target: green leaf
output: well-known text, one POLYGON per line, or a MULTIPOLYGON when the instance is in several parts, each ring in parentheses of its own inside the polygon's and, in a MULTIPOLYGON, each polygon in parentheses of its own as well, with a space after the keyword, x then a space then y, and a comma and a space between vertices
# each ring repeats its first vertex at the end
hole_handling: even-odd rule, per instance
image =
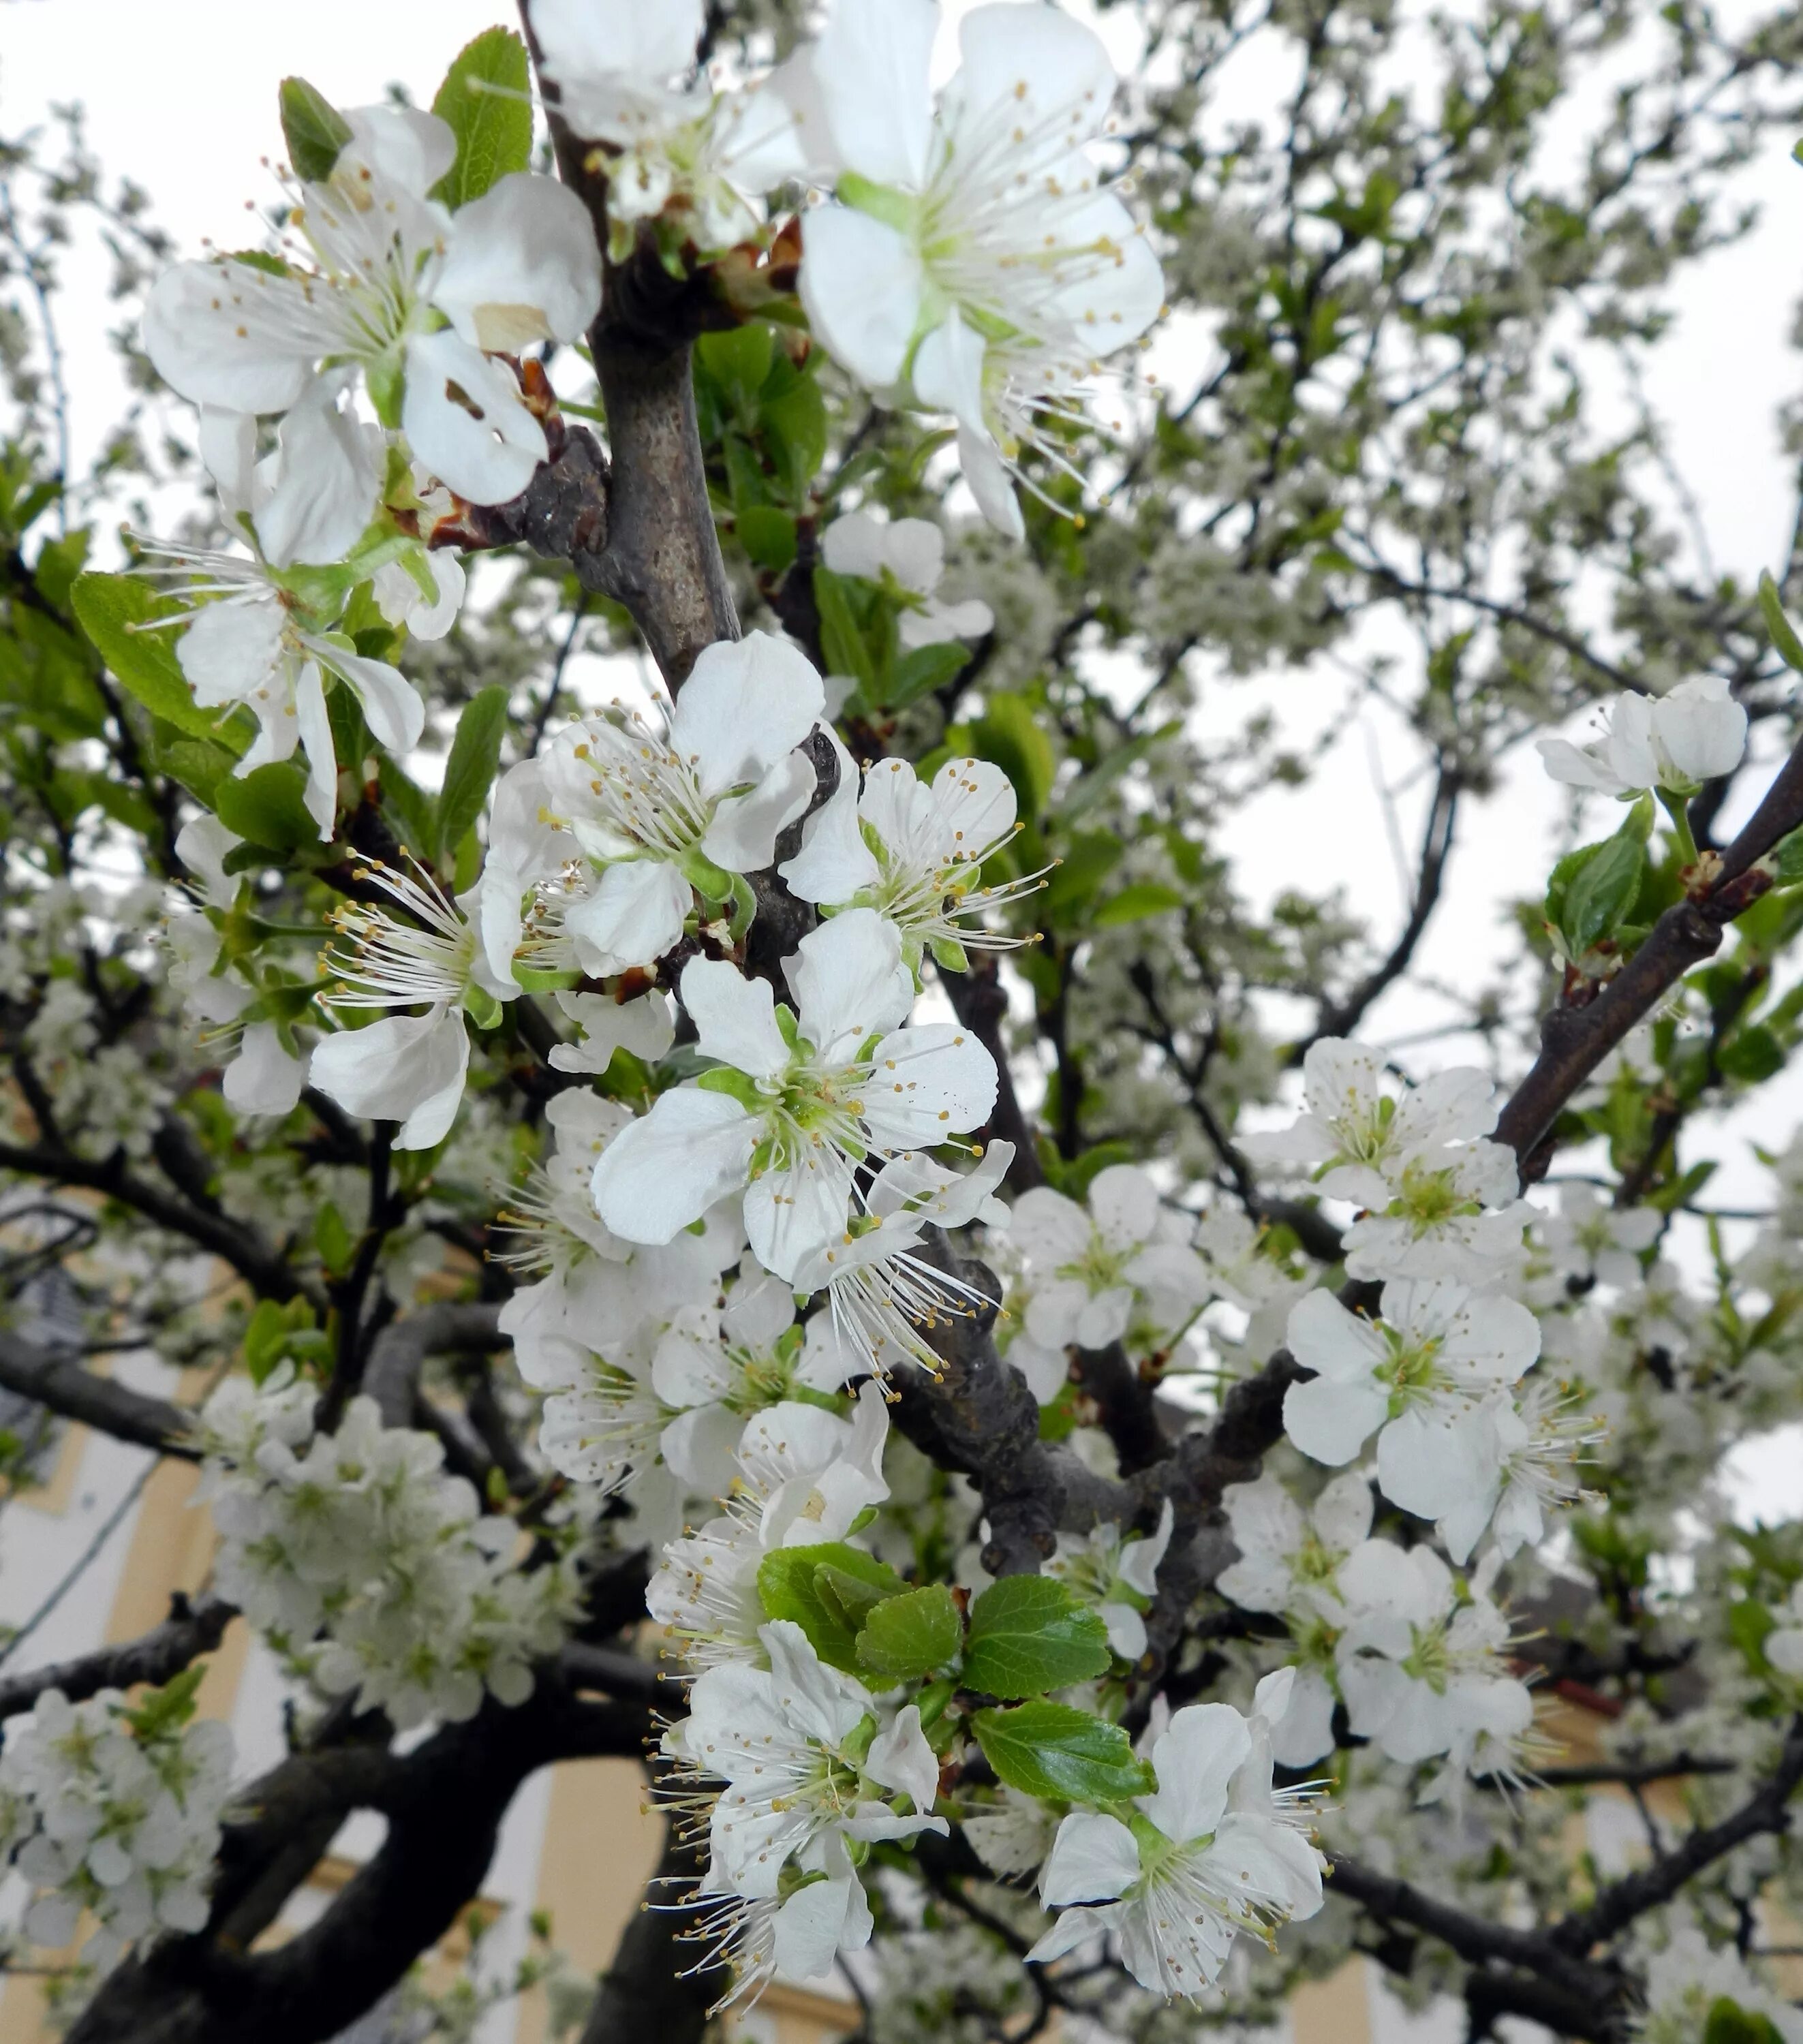
POLYGON ((1186 906, 1186 897, 1166 884, 1151 882, 1139 882, 1130 883, 1095 909, 1089 920, 1092 928, 1104 928, 1126 924, 1186 906))
POLYGON ((1055 776, 1056 759, 1051 742, 1026 698, 1017 694, 1001 691, 990 697, 984 716, 970 727, 973 751, 1001 767, 1015 787, 1023 820, 1033 824, 1044 812, 1055 776))
POLYGON ((1793 885, 1803 879, 1803 828, 1786 836, 1768 855, 1774 860, 1778 880, 1782 885, 1793 885))
POLYGON ((1074 820, 1108 793, 1117 781, 1160 743, 1182 730, 1182 720, 1172 719, 1151 732, 1107 751, 1094 766, 1088 767, 1072 782, 1061 800, 1059 814, 1067 820, 1074 820))
POLYGON ((1043 897, 1042 913, 1047 924, 1068 928, 1080 923, 1101 884, 1124 855, 1124 846, 1113 832, 1103 830, 1075 832, 1063 847, 1060 861, 1050 878, 1043 897))
POLYGON ((1700 2044, 1782 2044, 1782 2034, 1767 2015, 1747 2011, 1728 1996, 1718 1996, 1710 2006, 1700 2044))
POLYGON ((764 1557, 757 1576, 759 1593, 767 1618, 791 1621, 799 1626, 823 1661, 850 1673, 858 1671, 855 1627, 846 1623, 837 1598, 829 1605, 816 1573, 827 1567, 875 1589, 882 1597, 904 1593, 909 1587, 900 1576, 871 1555, 843 1542, 777 1549, 764 1557))
POLYGON ((1036 1798, 1095 1804, 1119 1802, 1153 1790, 1156 1780, 1150 1766, 1134 1755, 1129 1738, 1124 1730, 1071 1707, 1047 1702, 1032 1702, 1010 1709, 990 1708, 976 1712, 971 1722, 982 1750, 1000 1781, 1036 1798))
POLYGON ((971 1608, 963 1678, 967 1689, 1006 1699, 1032 1696, 1105 1673, 1112 1661, 1105 1623, 1095 1612, 1080 1604, 1063 1583, 1046 1577, 1021 1575, 998 1580, 977 1599, 971 1608))
POLYGON ((813 1577, 814 1593, 827 1611, 855 1635, 875 1608, 894 1594, 887 1579, 890 1571, 875 1579, 825 1562, 816 1567, 813 1577))
POLYGON ((749 430, 755 425, 759 409, 759 393, 771 371, 775 335, 768 324, 753 321, 741 325, 705 334, 696 342, 696 352, 706 372, 726 397, 741 423, 749 430))
POLYGON ((185 606, 156 594, 145 582, 129 576, 87 573, 76 578, 70 597, 77 620, 121 684, 153 715, 188 736, 216 740, 229 747, 235 758, 245 749, 219 711, 198 708, 176 655, 173 632, 143 627, 183 615, 185 606))
POLYGON ((752 505, 738 512, 735 525, 741 544, 754 563, 774 573, 782 573, 794 562, 798 548, 795 521, 789 513, 771 506, 752 505))
POLYGON ((119 1712, 140 1740, 148 1742, 169 1736, 179 1731, 194 1715, 198 1692, 207 1671, 205 1662, 197 1662, 183 1669, 161 1688, 149 1691, 134 1707, 119 1712))
POLYGON ((822 647, 828 672, 855 679, 867 693, 875 684, 875 667, 868 647, 852 611, 844 579, 824 567, 817 567, 813 574, 813 591, 821 620, 822 647))
POLYGON ((291 167, 298 178, 307 182, 319 182, 329 176, 352 131, 342 115, 310 84, 296 75, 282 80, 279 97, 281 122, 291 167))
POLYGON ((1788 667, 1803 673, 1803 644, 1788 619, 1778 589, 1769 571, 1762 571, 1758 591, 1759 602, 1774 647, 1788 667))
POLYGON ((947 686, 970 662, 970 649, 961 642, 951 640, 915 648, 898 661, 886 697, 886 706, 899 711, 922 697, 947 686))
POLYGON ((248 777, 224 778, 215 786, 215 809, 220 820, 250 844, 286 855, 320 843, 317 827, 303 801, 306 780, 298 768, 287 763, 272 763, 257 768, 248 777))
POLYGON ((267 1299, 259 1302, 247 1324, 243 1343, 247 1368, 253 1381, 259 1385, 274 1370, 281 1358, 289 1331, 288 1318, 280 1305, 267 1299))
POLYGON ((810 484, 823 464, 828 444, 828 428, 825 401, 815 377, 804 374, 781 396, 764 398, 760 406, 760 423, 766 441, 783 475, 792 501, 802 505, 810 484))
POLYGON ((1617 836, 1562 860, 1555 871, 1554 886, 1558 887, 1563 874, 1562 897, 1554 912, 1554 887, 1549 887, 1548 907, 1572 959, 1581 958, 1620 925, 1639 895, 1646 869, 1645 850, 1637 836, 1617 836))
POLYGON ((878 1677, 892 1681, 918 1680, 948 1665, 958 1651, 963 1631, 959 1611, 949 1589, 936 1583, 879 1602, 870 1612, 855 1642, 859 1666, 878 1677))
POLYGON ((324 1266, 329 1273, 339 1274, 348 1270, 356 1246, 347 1224, 335 1204, 328 1200, 319 1211, 314 1224, 314 1241, 324 1266))
POLYGON ((401 842, 409 847, 417 847, 421 856, 429 855, 436 836, 436 810, 433 796, 417 786, 393 761, 384 758, 379 764, 379 786, 382 797, 393 809, 401 826, 401 842))
POLYGON ((215 807, 215 792, 221 781, 230 775, 236 763, 233 754, 218 743, 176 736, 167 725, 160 723, 153 728, 155 762, 160 770, 180 783, 210 809, 215 807))
POLYGON ((1731 1602, 1726 1608, 1725 1624, 1731 1641, 1752 1667, 1761 1669, 1764 1667, 1763 1641, 1777 1626, 1777 1618, 1766 1605, 1755 1598, 1744 1598, 1731 1602))
POLYGON ((457 847, 481 814, 498 766, 501 744, 509 715, 509 690, 498 683, 480 691, 463 709, 453 740, 437 804, 438 844, 432 849, 457 847))
POLYGON ((431 194, 454 211, 486 193, 502 176, 530 167, 532 125, 529 59, 523 40, 512 30, 497 25, 475 36, 455 58, 432 102, 432 113, 448 123, 457 139, 456 156, 451 168, 433 188, 431 194))
POLYGON ((1757 1084, 1775 1075, 1786 1063, 1786 1051, 1773 1032, 1759 1023, 1741 1026, 1717 1055, 1720 1069, 1730 1077, 1750 1084, 1757 1084))

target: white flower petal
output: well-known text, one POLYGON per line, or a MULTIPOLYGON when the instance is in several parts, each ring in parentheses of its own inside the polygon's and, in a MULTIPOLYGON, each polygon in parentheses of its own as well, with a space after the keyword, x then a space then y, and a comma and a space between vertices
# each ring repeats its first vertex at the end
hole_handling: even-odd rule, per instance
POLYGON ((681 1001, 696 1026, 700 1052, 757 1078, 773 1078, 785 1070, 791 1055, 775 1019, 774 993, 767 981, 748 978, 724 961, 694 959, 686 966, 680 984, 681 1001))
POLYGON ((559 180, 527 172, 513 172, 504 176, 456 214, 448 255, 432 287, 432 302, 451 318, 454 328, 466 342, 489 353, 517 354, 548 338, 570 343, 581 337, 599 310, 602 272, 594 228, 582 199, 559 180))
POLYGON ((622 1131, 595 1165, 592 1188, 597 1211, 605 1225, 625 1240, 647 1243, 667 1243, 717 1202, 744 1185, 759 1125, 739 1102, 721 1093, 683 1085, 661 1095, 648 1114, 622 1131))
POLYGON ((840 156, 845 165, 877 183, 919 189, 925 179, 933 125, 929 70, 939 11, 928 0, 836 0, 812 59, 840 156))
POLYGON ((1117 1897, 1139 1877, 1139 1851, 1129 1827, 1113 1817, 1080 1811, 1063 1817, 1041 1873, 1039 1886, 1042 1902, 1051 1908, 1117 1897))
POLYGON ((479 352, 450 328, 409 339, 402 427, 413 455, 452 490, 475 504, 493 505, 507 502, 523 492, 548 451, 542 427, 526 409, 511 373, 479 352))
POLYGON ((830 204, 815 208, 805 216, 799 292, 815 334, 832 355, 867 387, 882 390, 894 385, 902 375, 920 312, 925 281, 918 258, 898 232, 886 224, 843 206, 830 204))

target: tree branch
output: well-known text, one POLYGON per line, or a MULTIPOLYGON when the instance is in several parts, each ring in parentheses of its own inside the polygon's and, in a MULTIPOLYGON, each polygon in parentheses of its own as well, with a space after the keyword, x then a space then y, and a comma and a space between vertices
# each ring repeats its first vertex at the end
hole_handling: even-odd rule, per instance
POLYGON ((1375 1001, 1407 969, 1441 896, 1447 863, 1453 847, 1458 801, 1464 782, 1458 768, 1442 761, 1423 837, 1417 879, 1409 919, 1386 958, 1340 1001, 1324 1004, 1312 1033, 1289 1049, 1286 1062, 1298 1065, 1313 1043, 1325 1037, 1344 1036, 1355 1028, 1375 1001))
POLYGON ((499 1304, 490 1303, 438 1302, 424 1307, 386 1327, 373 1343, 360 1389, 379 1404, 386 1427, 406 1427, 413 1424, 414 1392, 424 1364, 428 1357, 444 1354, 486 1351, 509 1343, 498 1330, 499 1304))
POLYGON ((1789 1801, 1803 1780, 1803 1716, 1793 1719, 1775 1769, 1740 1808, 1715 1825, 1696 1830, 1655 1864, 1623 1878, 1603 1892, 1589 1909, 1567 1918, 1551 1929, 1551 1941, 1563 1952, 1581 1953, 1613 1937, 1643 1913, 1670 1899, 1694 1876, 1740 1845, 1758 1835, 1787 1831, 1790 1819, 1789 1801))
POLYGON ((71 1701, 79 1701, 108 1688, 125 1689, 140 1683, 158 1685, 170 1681, 201 1654, 216 1649, 236 1608, 222 1599, 208 1595, 193 1604, 179 1591, 172 1596, 170 1617, 138 1639, 0 1681, 0 1719, 30 1710, 45 1690, 57 1689, 71 1701))
MULTIPOLYGON (((649 1726, 641 1707, 573 1700, 554 1676, 544 1675, 532 1699, 511 1711, 490 1700, 469 1723, 445 1728, 405 1758, 372 1749, 340 1749, 275 1771, 295 1785, 279 1813, 283 1835, 292 1830, 311 1762, 319 1808, 381 1807, 390 1819, 386 1842, 314 1923, 275 1950, 248 1953, 219 1938, 217 1919, 210 1932, 171 1939, 122 1964, 105 1981, 71 2032, 71 2044, 237 2044, 253 2034, 261 2044, 321 2044, 365 2011, 448 1930, 486 1874, 508 1803, 527 1775, 555 1760, 597 1755, 637 1756, 649 1726)), ((265 1825, 278 1821, 273 1786, 265 1801, 265 1825)))
POLYGON ((65 1417, 86 1424, 113 1436, 181 1459, 198 1460, 201 1451, 190 1438, 194 1416, 179 1405, 135 1391, 122 1384, 95 1375, 81 1366, 75 1351, 49 1348, 13 1330, 0 1328, 0 1387, 39 1402, 65 1417))
POLYGON ((279 1252, 247 1226, 176 1198, 131 1172, 122 1150, 98 1162, 46 1143, 33 1147, 0 1143, 0 1169, 59 1184, 84 1187, 115 1199, 171 1233, 180 1235, 218 1256, 252 1285, 259 1295, 283 1304, 300 1294, 323 1311, 326 1302, 317 1286, 293 1270, 279 1252))

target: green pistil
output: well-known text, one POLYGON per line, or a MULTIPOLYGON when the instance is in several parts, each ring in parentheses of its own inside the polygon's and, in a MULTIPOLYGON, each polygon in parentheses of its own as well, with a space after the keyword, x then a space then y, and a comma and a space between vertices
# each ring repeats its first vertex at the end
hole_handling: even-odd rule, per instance
POLYGON ((1328 1549, 1312 1534, 1308 1536, 1302 1547, 1289 1558, 1292 1573, 1299 1582, 1311 1584, 1331 1584, 1345 1554, 1339 1551, 1328 1549))
POLYGON ((1444 1695, 1451 1673, 1451 1662, 1444 1627, 1437 1625, 1422 1629, 1411 1627, 1412 1645, 1410 1654, 1401 1664, 1405 1673, 1418 1680, 1424 1681, 1436 1694, 1444 1695))
POLYGON ((1057 1268, 1057 1276, 1082 1281, 1094 1295, 1124 1285, 1125 1258, 1108 1248, 1099 1235, 1092 1231, 1088 1244, 1081 1258, 1057 1268))
POLYGON ((1400 1195, 1391 1211, 1400 1208, 1401 1216, 1408 1221, 1417 1239, 1452 1217, 1478 1213, 1482 1209, 1478 1203, 1464 1197, 1459 1191, 1451 1170, 1428 1170, 1413 1162, 1404 1171, 1400 1195))

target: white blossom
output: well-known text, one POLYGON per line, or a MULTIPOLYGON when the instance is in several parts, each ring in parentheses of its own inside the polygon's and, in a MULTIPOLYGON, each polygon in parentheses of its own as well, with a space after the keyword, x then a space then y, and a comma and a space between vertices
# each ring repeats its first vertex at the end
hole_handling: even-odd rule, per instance
POLYGON ((1662 697, 1624 693, 1605 707, 1605 728, 1601 738, 1582 747, 1559 737, 1543 737, 1536 741, 1550 776, 1562 782, 1622 797, 1655 788, 1682 795, 1692 795, 1702 783, 1728 774, 1740 763, 1748 722, 1745 709, 1733 699, 1727 677, 1712 675, 1682 681, 1662 697))
POLYGON ((542 768, 546 801, 598 879, 577 889, 556 913, 556 927, 582 970, 598 977, 651 963, 679 942, 697 889, 717 904, 732 898, 733 878, 771 865, 777 834, 805 809, 817 782, 812 761, 796 750, 819 717, 825 701, 819 676, 800 652, 767 635, 754 632, 740 640, 710 644, 695 663, 660 739, 636 713, 620 706, 560 732, 542 768))
POLYGON ((1137 339, 1160 311, 1163 286, 1157 261, 1120 200, 1105 188, 1088 151, 1102 129, 1117 83, 1105 49, 1094 33, 1048 6, 977 7, 959 22, 961 68, 935 102, 928 76, 939 10, 927 0, 837 0, 811 60, 839 168, 834 203, 806 216, 800 291, 817 337, 863 383, 956 418, 960 464, 986 517, 1017 537, 1023 528, 1009 472, 1027 446, 1069 467, 1035 416, 1080 417, 1085 388, 1100 358, 1137 339))
POLYGON ((927 520, 909 518, 885 521, 859 509, 843 514, 825 528, 820 539, 821 559, 831 572, 876 582, 900 607, 897 624, 901 645, 906 651, 955 639, 979 639, 994 628, 994 615, 987 604, 974 598, 951 604, 935 594, 944 571, 944 536, 939 526, 927 520))
POLYGON ((768 983, 743 978, 731 965, 697 959, 684 968, 680 995, 716 1070, 660 1095, 648 1114, 623 1132, 597 1164, 596 1208, 613 1231, 635 1242, 667 1242, 717 1201, 743 1189, 745 1229, 762 1266, 791 1279, 805 1259, 841 1240, 854 1208, 856 1166, 873 1156, 890 1157, 939 1144, 983 1121, 994 1105, 997 1075, 989 1052, 974 1038, 951 1024, 897 1028, 912 1002, 913 987, 894 928, 869 910, 852 910, 809 933, 785 968, 798 1010, 777 1009, 768 983))
POLYGON ((874 763, 859 781, 855 763, 836 740, 841 776, 832 796, 807 820, 800 851, 778 870, 791 891, 806 901, 874 909, 902 932, 904 958, 917 975, 925 949, 948 970, 966 970, 968 950, 1012 948, 1023 939, 990 932, 973 919, 1035 891, 1043 876, 1035 874, 986 886, 979 885, 983 865, 1010 842, 1018 829, 1013 786, 998 766, 967 757, 947 761, 928 785, 920 782, 911 764, 893 758, 874 763))
POLYGON ((861 1684, 822 1663, 798 1626, 778 1620, 759 1628, 767 1668, 736 1662, 709 1668, 697 1678, 690 1692, 689 1716, 664 1734, 663 1751, 696 1781, 717 1777, 726 1785, 713 1803, 708 1823, 715 1879, 730 1891, 759 1900, 778 1896, 784 1865, 830 1833, 859 1843, 949 1831, 946 1820, 931 1813, 940 1770, 911 1704, 879 1730, 875 1704, 861 1684), (911 1806, 905 1813, 892 1807, 903 1796, 911 1806))
POLYGON ((1098 1525, 1086 1536, 1060 1535, 1057 1552, 1045 1572, 1063 1581, 1080 1600, 1094 1608, 1106 1626, 1110 1648, 1119 1658, 1136 1664, 1147 1651, 1148 1638, 1144 1615, 1156 1594, 1156 1573, 1168 1548, 1174 1526, 1174 1509, 1167 1497, 1151 1536, 1123 1536, 1118 1523, 1098 1525))
POLYGON ((1533 1720, 1532 1700, 1525 1686, 1508 1671, 1509 1623, 1475 1580, 1463 1600, 1451 1573, 1432 1549, 1420 1546, 1405 1550, 1383 1539, 1367 1539, 1341 1565, 1337 1583, 1350 1616, 1340 1643, 1340 1681, 1354 1734, 1374 1740, 1390 1759, 1408 1765, 1446 1754, 1456 1771, 1482 1763, 1498 1772, 1512 1771, 1533 1720))
MULTIPOLYGON (((699 249, 713 252, 757 235, 763 223, 752 202, 804 172, 809 159, 782 71, 749 90, 717 93, 705 79, 692 82, 704 21, 702 0, 663 0, 649 7, 627 0, 532 0, 531 18, 545 75, 559 89, 560 110, 578 135, 609 145, 609 215, 622 226, 664 213, 678 221, 699 249)), ((618 255, 631 244, 617 226, 618 255)))
POLYGON ((1024 1315, 1025 1331, 1032 1342, 1047 1350, 1061 1350, 1070 1345, 1096 1350, 1124 1337, 1139 1320, 1162 1332, 1179 1329, 1205 1301, 1209 1290, 1206 1271, 1187 1243, 1185 1222, 1163 1208, 1152 1179, 1136 1166, 1117 1164, 1098 1173, 1089 1189, 1087 1209, 1047 1186, 1034 1187, 1014 1202, 1009 1231, 1012 1244, 1026 1262, 1029 1289, 1024 1315))
POLYGON ((763 1556, 776 1548, 844 1539, 861 1514, 889 1496, 882 1464, 889 1425, 886 1405, 878 1385, 868 1382, 861 1388, 849 1423, 817 1405, 788 1401, 755 1415, 744 1426, 736 1455, 738 1476, 725 1499, 723 1512, 698 1530, 667 1542, 648 1590, 647 1609, 675 1635, 686 1659, 698 1669, 762 1658, 763 1612, 756 1584, 763 1556))
POLYGON ((1437 1074, 1396 1097, 1382 1088, 1383 1061, 1370 1049, 1336 1038, 1312 1044, 1304 1062, 1305 1111, 1288 1130, 1246 1134, 1240 1147, 1251 1158, 1317 1167, 1314 1178, 1324 1195, 1352 1201, 1366 1209, 1346 1233, 1347 1274, 1358 1279, 1447 1278, 1475 1285, 1493 1280, 1518 1251, 1523 1225, 1537 1216, 1531 1204, 1516 1197, 1518 1169, 1512 1151, 1483 1139, 1496 1121, 1491 1082, 1481 1070, 1457 1070, 1437 1074))
POLYGON ((1193 1704, 1175 1712, 1151 1750, 1157 1790, 1134 1800, 1141 1818, 1132 1827, 1111 1815, 1078 1811, 1064 1818, 1039 1881, 1042 1902, 1062 1911, 1028 1957, 1045 1963, 1106 1932, 1118 1942, 1122 1963, 1144 1988, 1157 1993, 1198 2000, 1216 1982, 1239 1931, 1266 1935, 1286 1921, 1309 1919, 1321 1908, 1323 1858, 1305 1836, 1311 1808, 1303 1792, 1273 1790, 1269 1719, 1286 1708, 1290 1673, 1285 1669, 1261 1682, 1251 1721, 1227 1704, 1193 1704))
POLYGON ((1495 1494, 1501 1442, 1482 1416, 1493 1393, 1515 1384, 1539 1355, 1540 1324, 1527 1308, 1504 1296, 1474 1293, 1448 1281, 1394 1281, 1384 1288, 1378 1323, 1351 1313, 1324 1288, 1311 1292, 1290 1312, 1288 1339, 1297 1362, 1317 1374, 1286 1391, 1283 1425, 1291 1442, 1313 1459, 1336 1466, 1353 1460, 1378 1429, 1377 1459, 1379 1484, 1391 1500, 1429 1520, 1467 1507, 1474 1495, 1495 1494))
POLYGON ((54 1687, 40 1693, 30 1712, 10 1722, 0 1759, 0 1853, 10 1852, 33 1892, 23 1921, 27 1936, 44 1946, 68 1945, 85 1909, 97 1922, 83 1954, 87 1963, 105 1968, 126 1947, 162 1931, 195 1932, 206 1923, 208 1888, 230 1785, 234 1746, 228 1727, 214 1720, 190 1721, 192 1699, 154 1691, 133 1705, 112 1688, 73 1704, 54 1687))
POLYGON ((484 1516, 472 1485, 443 1471, 444 1445, 432 1434, 384 1427, 373 1399, 352 1398, 334 1434, 314 1433, 311 1391, 290 1381, 284 1369, 260 1389, 228 1377, 202 1414, 207 1459, 203 1490, 222 1539, 216 1569, 220 1588, 328 1694, 356 1692, 359 1709, 383 1708, 399 1727, 474 1716, 486 1692, 515 1705, 532 1692, 532 1661, 559 1646, 577 1597, 573 1572, 563 1561, 525 1573, 513 1566, 517 1527, 510 1517, 484 1516))
MULTIPOLYGON (((490 359, 549 338, 573 342, 586 331, 600 305, 599 259, 586 210, 576 194, 556 180, 521 171, 504 176, 454 216, 428 195, 455 158, 456 137, 444 121, 412 108, 380 106, 347 111, 350 135, 327 179, 300 186, 290 222, 302 240, 287 242, 279 267, 229 256, 176 265, 160 276, 145 312, 144 342, 160 375, 193 402, 240 414, 285 413, 304 402, 321 372, 337 383, 344 365, 361 371, 379 417, 404 432, 411 454, 458 494, 475 503, 502 503, 519 494, 548 452, 543 428, 525 405, 512 372, 490 359)), ((365 521, 375 508, 373 486, 363 505, 365 521)))

